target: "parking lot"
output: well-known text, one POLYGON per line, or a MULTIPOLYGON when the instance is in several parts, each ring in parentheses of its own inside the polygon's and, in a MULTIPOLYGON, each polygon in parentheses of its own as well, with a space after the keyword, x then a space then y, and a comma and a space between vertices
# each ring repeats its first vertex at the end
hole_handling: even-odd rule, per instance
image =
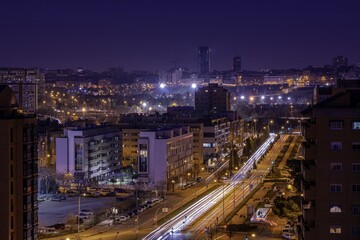
MULTIPOLYGON (((78 214, 78 210, 79 198, 77 197, 72 197, 60 202, 47 200, 39 203, 39 226, 48 226, 60 223, 66 223, 69 216, 78 214)), ((80 209, 87 209, 91 210, 95 213, 103 212, 114 206, 116 203, 116 197, 87 198, 81 197, 80 204, 80 209)))

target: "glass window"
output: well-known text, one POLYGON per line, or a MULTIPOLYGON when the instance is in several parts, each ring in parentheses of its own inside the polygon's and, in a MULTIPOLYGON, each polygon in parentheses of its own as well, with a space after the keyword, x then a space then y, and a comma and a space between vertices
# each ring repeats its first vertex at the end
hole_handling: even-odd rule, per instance
POLYGON ((360 226, 353 226, 352 229, 352 234, 354 234, 359 235, 360 233, 360 226))
POLYGON ((340 184, 330 184, 330 192, 341 192, 342 190, 342 185, 340 184))
POLYGON ((360 121, 356 121, 352 122, 352 129, 355 130, 360 130, 360 121))
POLYGON ((331 121, 330 122, 330 129, 333 130, 341 130, 343 127, 343 121, 333 120, 331 121))
POLYGON ((338 205, 333 205, 331 206, 330 207, 330 213, 341 213, 342 211, 340 206, 338 205))
POLYGON ((360 142, 353 142, 352 145, 352 150, 355 151, 360 151, 360 142))
POLYGON ((352 166, 352 171, 355 172, 360 172, 360 163, 353 163, 352 166))
POLYGON ((352 192, 360 192, 360 184, 355 184, 353 185, 352 186, 352 192))
POLYGON ((330 233, 333 234, 341 234, 341 226, 330 226, 330 233))
POLYGON ((351 209, 352 214, 360 214, 360 205, 353 205, 352 204, 351 209))
POLYGON ((330 150, 331 149, 333 151, 337 151, 342 150, 342 143, 340 142, 331 142, 330 150))
POLYGON ((330 171, 342 171, 342 163, 331 163, 330 166, 330 171))

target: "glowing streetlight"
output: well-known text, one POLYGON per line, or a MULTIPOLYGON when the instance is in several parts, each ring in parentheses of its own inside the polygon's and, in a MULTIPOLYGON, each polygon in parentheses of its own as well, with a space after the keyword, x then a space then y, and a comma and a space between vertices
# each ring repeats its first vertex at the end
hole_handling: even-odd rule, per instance
POLYGON ((198 86, 194 83, 192 83, 191 87, 192 89, 196 89, 197 87, 198 86))
POLYGON ((265 96, 261 96, 261 99, 264 100, 265 98, 265 96))
POLYGON ((166 85, 163 83, 161 83, 160 86, 161 89, 164 89, 166 85))
POLYGON ((142 104, 143 107, 146 107, 147 105, 146 101, 145 103, 144 101, 142 104))
POLYGON ((239 97, 243 100, 245 99, 245 96, 241 95, 243 96, 239 97))
POLYGON ((282 97, 280 96, 278 96, 278 99, 282 99, 282 97))

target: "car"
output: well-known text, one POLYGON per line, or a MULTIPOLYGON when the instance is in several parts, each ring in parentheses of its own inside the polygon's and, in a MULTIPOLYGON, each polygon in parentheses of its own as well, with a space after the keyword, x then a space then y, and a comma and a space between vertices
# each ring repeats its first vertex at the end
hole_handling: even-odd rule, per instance
POLYGON ((105 220, 99 223, 98 226, 109 226, 113 225, 113 219, 108 219, 106 220, 105 220))
POLYGON ((115 221, 125 222, 126 221, 130 218, 129 217, 128 215, 119 215, 121 216, 116 216, 115 219, 115 221))
POLYGON ((82 213, 75 215, 76 218, 83 219, 88 219, 89 218, 88 214, 82 213))
POLYGON ((129 217, 130 218, 136 215, 132 212, 128 212, 127 214, 129 217))
POLYGON ((52 196, 50 200, 52 201, 56 201, 61 202, 62 200, 62 198, 58 196, 53 196, 53 198, 52 196))
POLYGON ((99 192, 92 192, 91 195, 93 197, 100 197, 101 195, 101 193, 99 192))
POLYGON ((284 239, 290 239, 288 240, 297 239, 297 238, 294 234, 290 233, 283 233, 282 236, 284 239))
POLYGON ((228 177, 226 176, 221 176, 220 180, 228 180, 228 177))
POLYGON ((69 190, 65 192, 67 193, 66 194, 69 196, 74 196, 78 195, 78 192, 77 191, 69 190))
POLYGON ((82 209, 80 212, 85 214, 88 215, 93 215, 93 212, 90 210, 86 209, 82 209))

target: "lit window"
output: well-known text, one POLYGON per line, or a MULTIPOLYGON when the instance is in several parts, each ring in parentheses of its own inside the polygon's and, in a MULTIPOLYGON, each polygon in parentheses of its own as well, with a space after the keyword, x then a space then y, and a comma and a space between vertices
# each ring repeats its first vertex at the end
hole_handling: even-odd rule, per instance
POLYGON ((340 206, 338 205, 334 205, 330 207, 330 213, 341 213, 342 211, 340 206))
POLYGON ((352 129, 355 130, 360 130, 360 121, 354 121, 356 122, 352 122, 352 129))
POLYGON ((330 233, 333 234, 341 234, 341 226, 330 226, 330 233))

